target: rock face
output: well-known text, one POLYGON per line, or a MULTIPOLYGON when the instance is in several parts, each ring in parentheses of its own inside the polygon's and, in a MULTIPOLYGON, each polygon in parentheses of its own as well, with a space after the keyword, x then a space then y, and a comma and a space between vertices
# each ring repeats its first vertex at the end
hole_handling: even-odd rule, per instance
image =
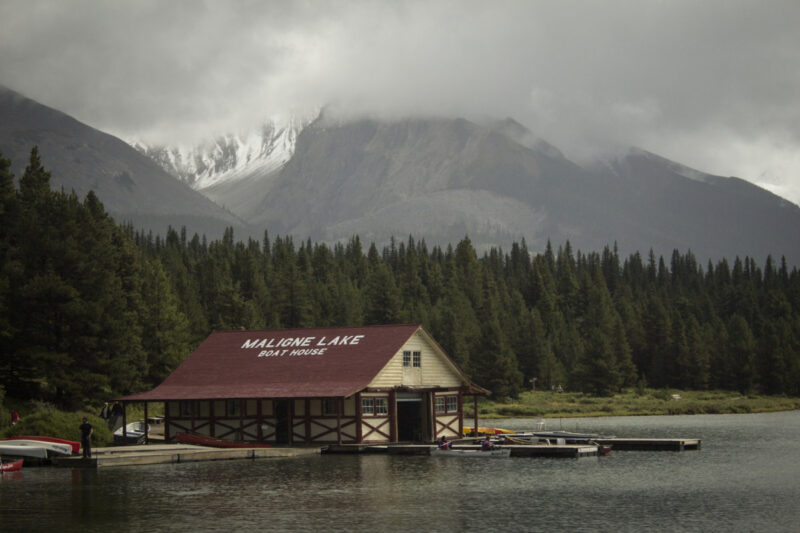
POLYGON ((576 165, 555 148, 512 120, 478 124, 464 119, 340 120, 322 114, 311 122, 292 119, 268 122, 259 131, 238 135, 225 135, 191 149, 139 146, 144 155, 123 142, 10 91, 0 93, 0 152, 13 161, 15 175, 23 172, 31 146, 38 145, 46 168, 53 169, 53 186, 74 189, 81 197, 92 188, 113 215, 162 233, 168 224, 216 238, 225 226, 234 226, 236 236, 286 235, 331 243, 359 235, 363 242, 381 245, 411 235, 430 244, 455 244, 467 234, 477 248, 505 247, 524 238, 532 251, 543 250, 548 239, 557 247, 569 240, 574 250, 597 251, 616 242, 622 254, 651 251, 669 258, 673 250, 692 251, 700 261, 750 256, 761 262, 771 253, 776 260, 784 255, 791 266, 800 263, 800 207, 743 180, 709 175, 641 150, 631 149, 628 154, 586 166, 576 165))
POLYGON ((122 140, 92 128, 58 111, 35 102, 0 86, 0 151, 4 157, 12 160, 12 171, 18 179, 23 174, 32 146, 38 146, 43 166, 52 172, 51 186, 55 189, 73 190, 81 199, 91 190, 95 191, 109 213, 119 221, 130 221, 137 227, 163 234, 170 223, 174 227, 185 225, 192 231, 211 236, 221 235, 226 226, 244 228, 244 223, 237 217, 170 175, 152 160, 138 152, 122 140))

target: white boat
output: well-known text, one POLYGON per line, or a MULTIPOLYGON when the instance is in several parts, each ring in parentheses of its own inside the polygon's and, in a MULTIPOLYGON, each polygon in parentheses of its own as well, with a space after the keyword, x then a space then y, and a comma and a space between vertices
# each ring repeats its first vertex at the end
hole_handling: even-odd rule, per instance
POLYGON ((148 424, 146 427, 144 421, 136 421, 119 428, 115 431, 113 433, 116 442, 125 439, 128 443, 135 442, 143 442, 145 437, 145 428, 149 433, 150 427, 148 424))
POLYGON ((15 446, 20 446, 44 448, 50 455, 59 455, 68 456, 72 455, 72 446, 68 444, 42 441, 37 440, 17 439, 10 442, 15 446))
POLYGON ((507 449, 478 450, 472 449, 445 449, 435 448, 430 450, 430 455, 440 457, 455 457, 478 458, 501 458, 510 456, 511 450, 507 449))
POLYGON ((48 455, 47 449, 41 446, 30 446, 20 445, 0 444, 0 456, 27 457, 32 458, 47 459, 48 455))

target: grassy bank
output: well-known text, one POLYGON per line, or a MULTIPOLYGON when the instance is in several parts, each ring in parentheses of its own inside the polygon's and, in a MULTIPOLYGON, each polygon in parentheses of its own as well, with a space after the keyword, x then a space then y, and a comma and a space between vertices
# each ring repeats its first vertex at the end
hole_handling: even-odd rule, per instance
MULTIPOLYGON (((727 391, 685 391, 658 389, 647 389, 636 391, 632 390, 609 397, 597 397, 581 393, 558 393, 550 391, 524 392, 513 404, 481 399, 478 406, 480 417, 497 418, 524 417, 574 417, 705 414, 757 413, 800 409, 800 399, 774 396, 744 395, 727 391)), ((473 416, 471 402, 465 402, 465 416, 473 416)))

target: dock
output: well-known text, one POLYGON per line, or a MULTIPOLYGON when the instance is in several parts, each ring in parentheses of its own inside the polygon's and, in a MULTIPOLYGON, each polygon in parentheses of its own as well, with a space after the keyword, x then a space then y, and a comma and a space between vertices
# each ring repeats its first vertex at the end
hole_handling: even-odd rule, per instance
POLYGON ((78 456, 53 458, 53 465, 58 467, 77 468, 101 468, 106 467, 182 463, 204 461, 233 460, 296 457, 307 455, 320 454, 319 447, 307 447, 236 448, 232 449, 176 444, 159 444, 157 445, 140 445, 97 448, 92 450, 92 457, 85 459, 78 456))
POLYGON ((594 441, 603 445, 611 445, 613 450, 620 451, 672 451, 701 450, 702 439, 646 438, 599 438, 594 441))
MULTIPOLYGON (((511 457, 539 457, 562 458, 574 458, 595 456, 599 455, 599 447, 595 445, 503 445, 498 448, 511 450, 511 457)), ((359 444, 337 444, 324 447, 322 454, 375 454, 398 455, 430 455, 431 451, 438 448, 434 445, 402 444, 366 445, 359 444)), ((480 450, 480 445, 454 445, 453 450, 480 450)))

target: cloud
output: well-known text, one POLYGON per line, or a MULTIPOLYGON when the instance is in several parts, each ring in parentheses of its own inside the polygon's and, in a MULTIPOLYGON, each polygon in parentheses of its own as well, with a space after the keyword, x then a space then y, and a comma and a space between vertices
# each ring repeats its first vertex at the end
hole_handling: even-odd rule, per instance
POLYGON ((7 0, 0 5, 4 29, 0 37, 0 83, 114 134, 165 142, 187 142, 223 130, 250 127, 268 116, 332 104, 350 112, 393 115, 513 116, 573 157, 582 158, 613 147, 636 145, 705 171, 748 178, 800 202, 800 164, 794 156, 800 133, 800 35, 794 24, 800 17, 800 3, 778 0, 767 5, 740 0, 567 2, 544 1, 268 2, 242 0, 230 2, 165 1, 109 2, 98 1, 38 2, 7 0))

